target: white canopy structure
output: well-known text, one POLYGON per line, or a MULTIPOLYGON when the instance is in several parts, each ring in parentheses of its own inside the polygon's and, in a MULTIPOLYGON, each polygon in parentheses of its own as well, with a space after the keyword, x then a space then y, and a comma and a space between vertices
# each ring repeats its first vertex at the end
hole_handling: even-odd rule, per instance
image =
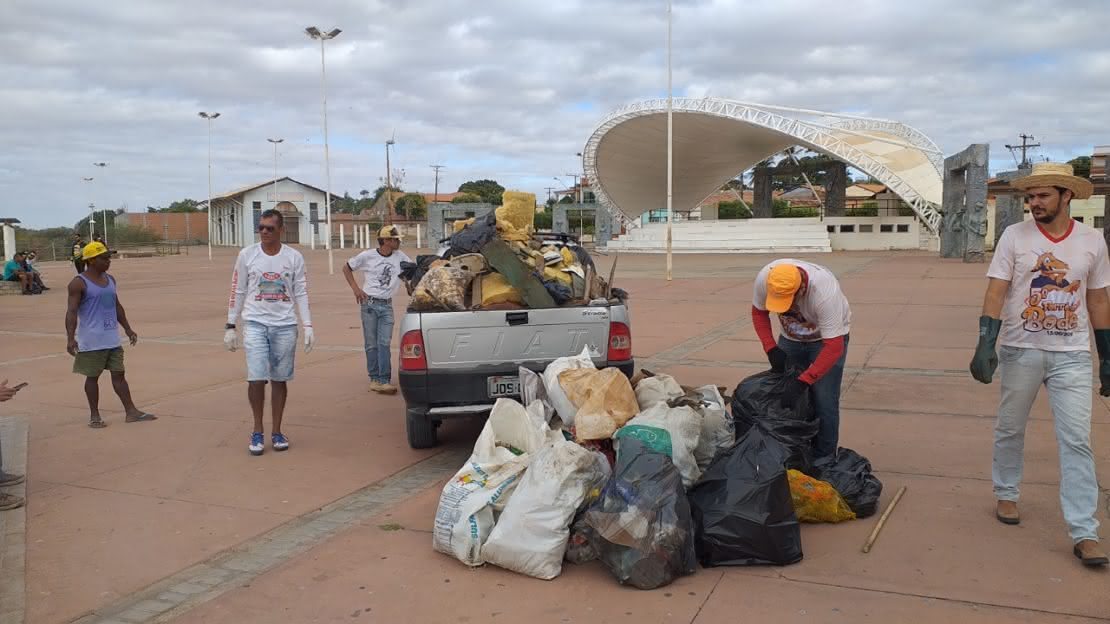
MULTIPOLYGON (((898 122, 810 110, 747 103, 717 98, 674 98, 673 103, 674 210, 689 211, 731 179, 787 147, 798 145, 832 156, 877 179, 903 199, 935 234, 940 222, 943 155, 936 144, 918 130, 898 122)), ((642 213, 663 208, 666 196, 666 99, 654 99, 628 105, 611 113, 592 133, 583 152, 585 173, 598 200, 615 213, 636 220, 642 213)))

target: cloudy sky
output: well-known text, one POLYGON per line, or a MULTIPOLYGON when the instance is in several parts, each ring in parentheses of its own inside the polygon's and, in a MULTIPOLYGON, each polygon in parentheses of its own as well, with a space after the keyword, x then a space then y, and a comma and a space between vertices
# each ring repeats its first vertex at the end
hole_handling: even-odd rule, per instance
MULTIPOLYGON (((394 167, 406 169, 405 190, 432 191, 432 163, 445 165, 439 189, 450 191, 468 179, 486 178, 539 194, 580 167, 576 154, 602 116, 622 104, 665 94, 665 3, 657 0, 482 0, 190 0, 0 0, 0 216, 15 216, 30 226, 71 225, 86 213, 88 203, 137 211, 185 197, 205 198, 207 137, 200 109, 222 113, 213 124, 213 187, 218 192, 271 178, 274 156, 267 137, 282 137, 278 173, 324 186, 319 46, 302 33, 305 26, 344 29, 327 49, 329 124, 333 188, 338 193, 376 188, 385 172, 383 141, 395 135, 394 167)), ((1045 146, 1036 154, 1059 160, 1090 153, 1093 145, 1110 143, 1110 37, 1110 3, 1099 0, 978 2, 917 0, 913 2, 682 0, 674 4, 675 95, 713 96, 890 118, 915 126, 951 153, 973 142, 990 142, 993 170, 1013 168, 1005 145, 1027 131, 1045 146)))

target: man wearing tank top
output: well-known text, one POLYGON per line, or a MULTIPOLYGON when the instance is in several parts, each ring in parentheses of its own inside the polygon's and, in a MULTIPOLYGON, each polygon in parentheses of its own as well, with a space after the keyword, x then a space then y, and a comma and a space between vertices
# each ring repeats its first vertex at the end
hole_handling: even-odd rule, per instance
POLYGON ((238 256, 232 276, 228 315, 224 338, 225 348, 234 352, 238 346, 236 323, 241 314, 243 321, 243 343, 247 364, 248 398, 253 413, 254 427, 248 449, 252 455, 261 455, 265 447, 263 421, 266 384, 271 384, 272 431, 271 442, 274 451, 286 451, 290 442, 281 429, 287 394, 287 382, 292 380, 298 332, 297 328, 298 312, 304 332, 304 350, 307 355, 314 348, 315 340, 311 320, 304 258, 300 252, 281 243, 284 231, 283 216, 278 210, 267 210, 261 214, 258 229, 261 242, 244 248, 238 256))
POLYGON ((1110 263, 1103 234, 1070 218, 1070 200, 1090 198, 1093 189, 1091 181, 1075 176, 1070 164, 1035 163, 1030 174, 1014 180, 1011 186, 1024 192, 1033 219, 1006 227, 1000 239, 987 275, 989 280, 979 324, 979 341, 969 369, 976 380, 989 385, 1001 360, 1001 398, 995 426, 992 476, 998 521, 1008 525, 1020 524, 1018 505, 1026 427, 1036 397, 1042 385, 1046 388, 1056 434, 1060 466, 1060 502, 1075 556, 1087 567, 1106 567, 1110 560, 1099 544, 1099 488, 1090 438, 1092 410, 1093 376, 1090 342, 1092 332, 1099 358, 1100 395, 1110 397, 1110 263))
POLYGON ((116 280, 107 273, 111 263, 109 250, 101 243, 93 242, 84 247, 80 258, 85 270, 72 280, 68 287, 68 305, 65 319, 68 353, 74 357, 73 372, 85 377, 84 387, 90 410, 89 428, 102 428, 106 426, 99 412, 99 378, 104 370, 109 370, 113 388, 125 408, 125 422, 131 423, 155 420, 155 416, 137 409, 133 402, 124 370, 124 355, 118 328, 123 328, 132 346, 136 345, 138 337, 131 327, 118 296, 116 280))

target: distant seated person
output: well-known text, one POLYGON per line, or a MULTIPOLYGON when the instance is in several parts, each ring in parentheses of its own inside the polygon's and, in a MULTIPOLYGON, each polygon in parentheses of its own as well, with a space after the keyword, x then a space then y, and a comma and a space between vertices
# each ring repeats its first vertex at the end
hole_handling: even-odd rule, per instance
POLYGON ((25 255, 21 252, 17 252, 14 257, 6 262, 3 272, 3 281, 19 282, 22 287, 22 294, 27 295, 32 295, 32 279, 31 274, 26 271, 24 265, 25 255))
POLYGON ((41 291, 50 290, 45 286, 40 273, 35 267, 35 262, 37 259, 37 250, 33 250, 25 252, 24 269, 31 275, 32 281, 32 291, 37 289, 41 291))

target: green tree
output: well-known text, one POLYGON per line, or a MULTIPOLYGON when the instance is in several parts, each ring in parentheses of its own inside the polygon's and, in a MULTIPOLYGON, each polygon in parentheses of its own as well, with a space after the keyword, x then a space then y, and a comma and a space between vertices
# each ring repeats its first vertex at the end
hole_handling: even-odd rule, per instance
POLYGON ((207 207, 201 207, 200 202, 192 199, 187 198, 173 202, 168 207, 159 207, 147 206, 147 213, 180 213, 203 212, 207 212, 207 207))
POLYGON ((483 199, 478 195, 469 193, 465 193, 456 197, 451 200, 451 204, 454 204, 482 203, 483 199))
POLYGON ((718 203, 718 219, 747 219, 753 216, 751 210, 739 201, 722 201, 718 203))
POLYGON ((1072 165, 1075 175, 1084 178, 1090 178, 1091 164, 1091 156, 1080 156, 1068 161, 1068 164, 1072 165))
POLYGON ((458 187, 458 192, 470 193, 480 196, 483 202, 492 204, 498 207, 502 202, 502 196, 506 189, 494 180, 483 179, 481 180, 469 181, 462 184, 458 187))
MULTIPOLYGON (((375 189, 372 195, 372 199, 370 201, 370 205, 375 204, 382 196, 385 192, 387 187, 385 185, 381 185, 375 189)), ((392 185, 391 189, 395 194, 403 192, 401 188, 396 185, 392 185)))
POLYGON ((411 219, 418 219, 426 216, 426 212, 427 202, 423 195, 415 193, 408 193, 399 198, 395 203, 395 210, 396 214, 406 216, 411 219))
POLYGON ((536 230, 551 230, 553 226, 553 212, 552 205, 548 204, 543 211, 536 213, 534 220, 534 226, 536 230))

